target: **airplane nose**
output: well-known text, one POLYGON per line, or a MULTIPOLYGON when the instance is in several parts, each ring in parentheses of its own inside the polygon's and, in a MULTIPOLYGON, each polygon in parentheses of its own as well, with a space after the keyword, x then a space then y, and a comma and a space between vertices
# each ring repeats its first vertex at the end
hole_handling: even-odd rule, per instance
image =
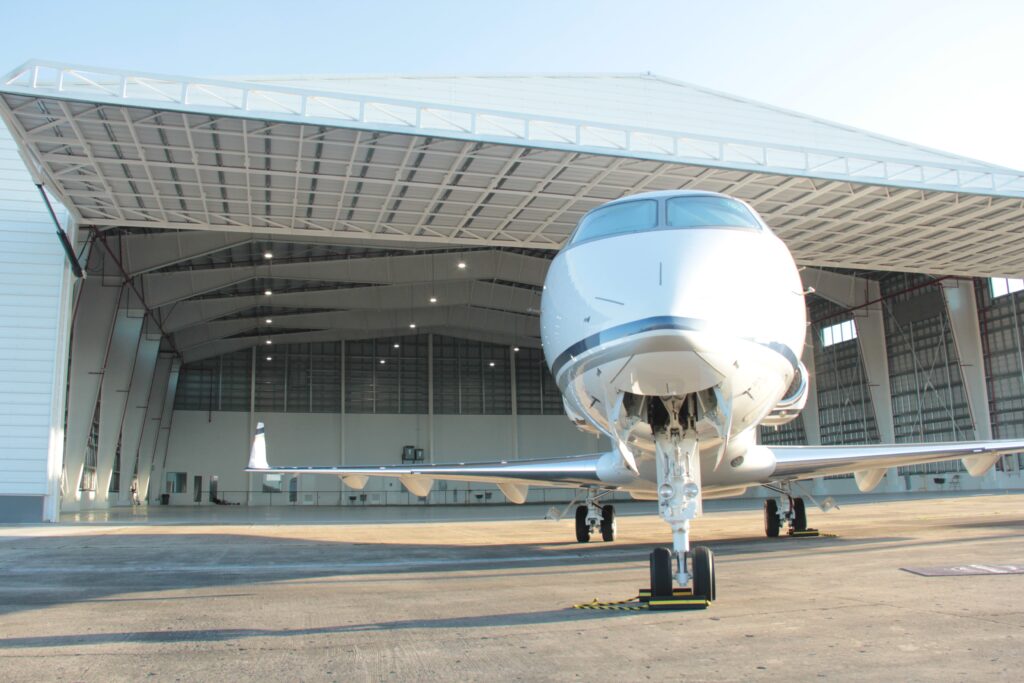
POLYGON ((738 343, 755 342, 787 346, 798 354, 803 342, 802 337, 792 339, 795 319, 804 320, 805 311, 799 276, 785 245, 768 232, 725 229, 659 230, 607 238, 570 247, 557 257, 549 271, 542 312, 542 331, 546 353, 554 371, 567 353, 575 358, 590 348, 616 346, 629 353, 617 370, 616 385, 635 393, 675 394, 704 389, 719 383, 737 361, 738 343))

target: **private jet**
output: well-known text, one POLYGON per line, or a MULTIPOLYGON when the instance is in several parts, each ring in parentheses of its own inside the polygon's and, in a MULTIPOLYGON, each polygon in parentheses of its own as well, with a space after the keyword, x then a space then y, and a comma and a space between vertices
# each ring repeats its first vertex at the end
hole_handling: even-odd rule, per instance
POLYGON ((436 465, 345 467, 274 467, 268 464, 263 424, 256 430, 247 471, 255 473, 335 473, 349 486, 361 490, 371 477, 397 477, 413 495, 427 496, 435 479, 494 483, 511 503, 525 503, 529 486, 579 487, 581 504, 575 509, 576 541, 587 542, 598 533, 606 542, 616 538, 615 510, 600 499, 613 491, 627 492, 635 499, 656 502, 659 514, 672 530, 672 549, 656 548, 649 558, 652 595, 673 595, 673 582, 710 602, 717 596, 713 553, 705 546, 690 547, 690 522, 701 514, 703 499, 742 495, 750 487, 765 486, 777 494, 764 502, 764 523, 767 536, 778 536, 783 525, 796 532, 808 529, 804 499, 793 492, 798 480, 852 472, 861 491, 871 491, 889 468, 960 458, 971 476, 982 476, 1003 454, 1024 451, 1024 440, 857 446, 766 446, 755 443, 757 427, 781 425, 795 419, 807 401, 809 373, 801 361, 807 326, 804 288, 790 251, 749 204, 718 193, 679 190, 638 194, 611 201, 587 213, 549 268, 542 295, 541 338, 545 359, 563 396, 565 413, 580 429, 606 436, 613 446, 609 452, 546 459, 436 465))

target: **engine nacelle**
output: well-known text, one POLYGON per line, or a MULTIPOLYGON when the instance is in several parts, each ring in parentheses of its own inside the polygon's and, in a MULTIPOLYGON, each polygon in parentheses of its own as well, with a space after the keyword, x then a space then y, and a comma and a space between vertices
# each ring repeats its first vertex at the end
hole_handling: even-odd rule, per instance
POLYGON ((809 378, 807 369, 802 362, 798 362, 798 374, 791 386, 792 390, 778 402, 772 410, 760 423, 765 426, 780 426, 794 420, 805 406, 808 398, 809 378))

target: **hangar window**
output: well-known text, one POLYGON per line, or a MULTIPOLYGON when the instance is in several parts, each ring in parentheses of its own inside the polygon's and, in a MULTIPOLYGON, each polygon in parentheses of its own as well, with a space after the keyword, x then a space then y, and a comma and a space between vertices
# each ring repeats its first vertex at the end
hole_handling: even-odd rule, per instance
POLYGON ((428 367, 426 334, 410 336, 351 341, 345 343, 345 407, 347 413, 408 414, 426 414, 428 410, 427 399, 428 367))
POLYGON ((761 224, 746 206, 740 202, 725 197, 696 195, 678 197, 667 200, 667 226, 678 228, 705 227, 745 227, 761 230, 761 224))
POLYGON ((250 377, 252 356, 250 349, 236 352, 183 365, 179 373, 174 409, 181 410, 228 411, 249 411, 250 377))
POLYGON ((822 345, 826 347, 855 339, 857 335, 856 327, 853 320, 848 320, 833 325, 822 328, 821 333, 822 345))
POLYGON ((613 204, 596 210, 586 215, 582 220, 571 242, 574 244, 599 238, 651 229, 656 226, 658 203, 654 200, 638 200, 613 204))
POLYGON ((992 298, 995 298, 1020 291, 1024 290, 1024 279, 1016 278, 992 278, 990 281, 992 298))
POLYGON ((165 493, 185 493, 187 486, 187 473, 183 472, 167 472, 165 478, 165 493))
POLYGON ((564 408, 561 393, 547 367, 541 350, 533 348, 521 348, 516 355, 516 385, 517 413, 523 415, 564 415, 564 408))
POLYGON ((438 414, 478 415, 483 414, 511 414, 511 380, 509 347, 441 336, 434 336, 434 411, 438 414))

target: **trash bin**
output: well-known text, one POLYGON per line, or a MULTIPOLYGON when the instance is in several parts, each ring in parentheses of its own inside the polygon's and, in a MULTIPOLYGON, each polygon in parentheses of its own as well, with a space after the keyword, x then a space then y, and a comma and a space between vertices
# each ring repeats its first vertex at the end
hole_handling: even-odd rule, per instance
POLYGON ((170 499, 170 494, 166 493, 162 494, 161 493, 160 499, 161 505, 169 505, 170 499))

